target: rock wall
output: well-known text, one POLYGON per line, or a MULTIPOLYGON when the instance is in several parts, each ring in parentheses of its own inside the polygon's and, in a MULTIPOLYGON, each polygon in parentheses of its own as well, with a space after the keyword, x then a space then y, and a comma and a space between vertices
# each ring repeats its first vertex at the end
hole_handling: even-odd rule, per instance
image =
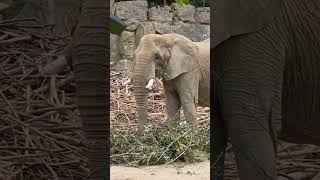
POLYGON ((126 69, 132 72, 133 60, 133 53, 139 43, 139 40, 145 35, 155 33, 163 34, 168 33, 176 33, 184 35, 194 41, 201 41, 210 37, 210 7, 203 7, 195 8, 194 6, 188 5, 181 6, 175 3, 174 3, 169 6, 148 8, 148 3, 144 0, 137 0, 135 1, 124 1, 111 3, 111 13, 117 16, 128 23, 127 29, 122 33, 121 37, 116 37, 115 35, 111 35, 110 39, 111 57, 111 63, 116 64, 116 69, 121 70, 126 69))

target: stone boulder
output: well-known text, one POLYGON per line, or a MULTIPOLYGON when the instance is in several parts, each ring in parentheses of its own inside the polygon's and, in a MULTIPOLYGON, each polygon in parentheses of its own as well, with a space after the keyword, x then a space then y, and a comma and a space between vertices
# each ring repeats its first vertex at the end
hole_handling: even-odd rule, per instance
POLYGON ((152 22, 142 22, 141 24, 140 22, 136 30, 135 35, 135 43, 136 47, 139 45, 140 41, 140 39, 144 36, 148 34, 154 34, 155 32, 155 30, 152 22))
POLYGON ((160 34, 175 33, 183 35, 187 37, 193 41, 197 41, 198 42, 206 39, 210 37, 210 25, 194 24, 180 22, 174 23, 167 23, 153 22, 154 27, 156 32, 160 34))
POLYGON ((115 4, 114 0, 110 0, 110 15, 113 15, 114 13, 114 2, 115 4))
POLYGON ((165 22, 172 21, 173 19, 173 13, 171 11, 171 7, 169 6, 165 6, 163 7, 153 7, 148 10, 148 14, 149 20, 154 21, 165 22))
POLYGON ((138 20, 134 19, 129 19, 126 21, 127 25, 126 30, 129 31, 134 32, 137 28, 140 22, 138 20))
POLYGON ((141 21, 146 21, 147 19, 148 4, 147 1, 123 1, 119 2, 116 2, 114 6, 114 12, 116 16, 123 20, 134 19, 141 21))
POLYGON ((195 22, 195 7, 191 5, 180 5, 176 3, 173 3, 172 6, 172 8, 174 12, 176 19, 185 22, 195 22))
POLYGON ((118 62, 120 59, 120 37, 118 35, 110 34, 110 61, 113 62, 118 62))
POLYGON ((136 47, 135 44, 135 37, 134 32, 124 31, 123 31, 120 38, 120 58, 123 59, 133 60, 133 55, 136 47))
POLYGON ((198 7, 200 8, 196 8, 195 13, 195 20, 200 23, 206 24, 210 24, 210 7, 198 7))

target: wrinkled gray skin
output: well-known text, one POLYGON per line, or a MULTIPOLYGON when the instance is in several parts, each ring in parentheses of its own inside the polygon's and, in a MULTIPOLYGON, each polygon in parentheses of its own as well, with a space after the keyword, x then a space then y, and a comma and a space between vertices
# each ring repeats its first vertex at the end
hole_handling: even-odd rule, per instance
POLYGON ((210 102, 210 81, 209 70, 210 66, 209 62, 210 54, 210 39, 200 42, 193 42, 184 36, 176 34, 166 34, 162 35, 154 34, 149 34, 140 39, 140 43, 135 52, 135 64, 133 76, 132 78, 134 86, 134 93, 136 101, 139 121, 138 133, 142 133, 145 128, 147 117, 147 107, 148 89, 146 89, 149 79, 154 79, 156 76, 163 77, 163 82, 166 99, 166 107, 168 114, 169 120, 173 126, 180 118, 180 109, 182 106, 187 122, 196 127, 196 105, 209 106, 210 102))
POLYGON ((109 84, 107 79, 109 72, 108 64, 106 60, 109 56, 109 44, 100 39, 108 40, 109 36, 108 30, 106 27, 106 22, 108 22, 109 15, 108 11, 109 7, 109 2, 104 0, 89 0, 75 1, 73 0, 68 3, 81 3, 82 11, 78 18, 78 24, 72 38, 72 54, 73 70, 75 75, 76 85, 76 92, 77 104, 79 109, 86 141, 87 147, 85 154, 88 161, 88 167, 90 171, 89 177, 83 177, 88 180, 102 180, 109 179, 109 175, 106 169, 108 166, 110 156, 109 155, 109 135, 108 120, 109 114, 106 103, 109 96, 106 92, 109 84))
POLYGON ((314 0, 276 0, 272 1, 257 0, 252 4, 253 0, 234 1, 235 5, 223 0, 216 2, 221 7, 238 7, 231 11, 225 11, 229 8, 222 8, 216 7, 217 11, 213 16, 217 19, 212 22, 225 23, 220 26, 214 23, 218 32, 214 33, 217 37, 213 51, 215 77, 213 82, 214 88, 214 103, 215 115, 212 129, 213 141, 212 171, 214 180, 223 179, 223 171, 224 150, 228 136, 235 151, 241 180, 248 180, 277 179, 275 146, 279 145, 275 141, 276 137, 289 141, 299 143, 307 143, 320 145, 320 46, 320 1, 314 0))

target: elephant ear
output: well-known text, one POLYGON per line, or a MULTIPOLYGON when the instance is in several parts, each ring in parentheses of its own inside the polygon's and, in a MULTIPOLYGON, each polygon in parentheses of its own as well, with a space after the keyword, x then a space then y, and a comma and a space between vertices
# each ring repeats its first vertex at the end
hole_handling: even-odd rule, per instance
POLYGON ((170 51, 171 55, 169 60, 168 61, 165 72, 165 78, 166 80, 170 80, 175 78, 181 74, 184 73, 192 71, 196 66, 198 53, 198 49, 196 45, 193 42, 185 40, 178 40, 173 46, 170 51))
POLYGON ((213 48, 225 40, 232 36, 253 32, 258 30, 269 24, 273 21, 275 17, 279 15, 281 6, 281 0, 216 0, 213 4, 213 20, 215 28, 213 30, 213 48))

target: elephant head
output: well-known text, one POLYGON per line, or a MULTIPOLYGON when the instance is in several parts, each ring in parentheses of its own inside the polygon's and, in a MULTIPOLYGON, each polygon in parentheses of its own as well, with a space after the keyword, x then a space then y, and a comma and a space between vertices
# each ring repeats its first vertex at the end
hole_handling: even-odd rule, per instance
POLYGON ((177 34, 166 34, 162 35, 156 34, 150 34, 141 38, 140 43, 136 50, 134 54, 135 62, 134 72, 132 78, 134 86, 134 91, 138 114, 139 123, 138 132, 141 133, 144 131, 144 127, 146 123, 147 115, 147 107, 148 89, 151 88, 153 82, 155 77, 162 77, 166 81, 172 80, 181 74, 191 71, 195 68, 196 62, 196 58, 198 50, 196 46, 192 41, 185 37, 177 34))

